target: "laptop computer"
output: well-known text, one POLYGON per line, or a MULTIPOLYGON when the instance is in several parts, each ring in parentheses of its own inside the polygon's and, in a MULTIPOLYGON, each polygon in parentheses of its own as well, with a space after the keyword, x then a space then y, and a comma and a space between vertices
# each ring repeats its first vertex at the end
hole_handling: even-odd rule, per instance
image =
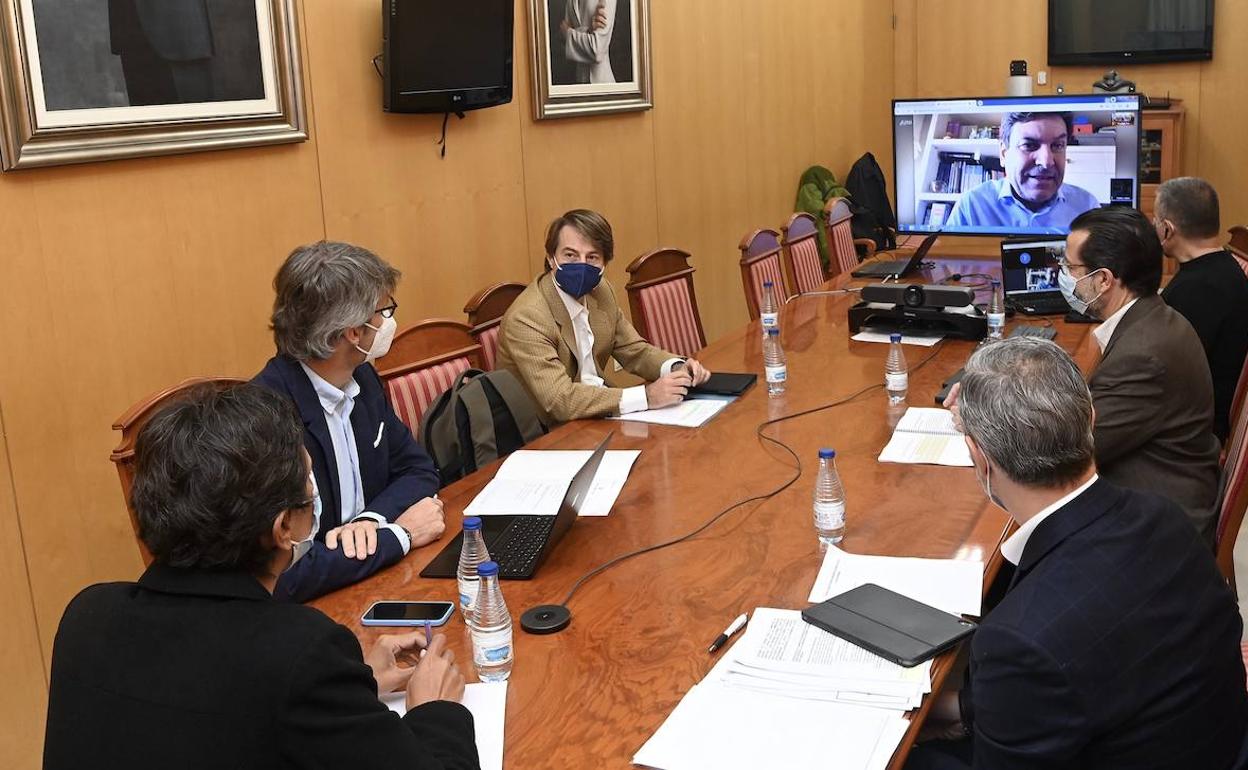
POLYGON ((882 261, 873 262, 863 265, 851 272, 851 276, 857 278, 886 278, 891 277, 902 278, 919 269, 921 263, 940 233, 932 233, 923 240, 913 255, 910 259, 882 261))
MULTIPOLYGON (((491 559, 499 564, 499 577, 509 579, 531 579, 544 560, 571 527, 592 486, 594 478, 613 433, 609 433, 602 441, 570 481, 556 516, 528 515, 499 515, 482 517, 482 534, 491 559)), ((456 578, 463 537, 462 530, 420 573, 421 577, 444 578, 456 578)))
POLYGON ((1066 314, 1070 309, 1061 292, 1058 282, 1061 260, 1065 253, 1065 239, 1049 237, 1007 240, 1001 242, 1001 258, 1003 287, 1007 308, 1028 315, 1043 315, 1066 314))

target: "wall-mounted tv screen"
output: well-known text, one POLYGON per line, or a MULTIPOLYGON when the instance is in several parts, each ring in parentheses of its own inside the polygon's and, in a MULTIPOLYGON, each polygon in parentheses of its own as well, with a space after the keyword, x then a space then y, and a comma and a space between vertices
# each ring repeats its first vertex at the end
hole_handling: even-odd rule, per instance
POLYGON ((1094 64, 1116 64, 1124 62, 1152 62, 1212 59, 1214 0, 1049 0, 1048 64, 1053 65, 1094 64))
POLYGON ((1036 97, 933 99, 893 101, 895 198, 899 232, 1013 236, 1068 234, 1071 221, 1084 210, 1109 205, 1137 206, 1140 145, 1140 97, 1133 95, 1053 96, 1036 97))

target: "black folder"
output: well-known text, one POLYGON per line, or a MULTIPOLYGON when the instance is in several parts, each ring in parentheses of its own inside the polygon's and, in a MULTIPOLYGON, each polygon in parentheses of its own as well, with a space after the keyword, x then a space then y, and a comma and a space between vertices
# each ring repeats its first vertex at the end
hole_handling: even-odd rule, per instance
POLYGON ((756 382, 758 375, 753 373, 731 373, 717 372, 711 374, 706 382, 689 390, 689 396, 703 395, 740 396, 756 382))
POLYGON ((803 620, 882 657, 905 667, 913 667, 952 647, 975 631, 976 624, 924 604, 875 584, 866 584, 807 608, 802 613, 803 620))

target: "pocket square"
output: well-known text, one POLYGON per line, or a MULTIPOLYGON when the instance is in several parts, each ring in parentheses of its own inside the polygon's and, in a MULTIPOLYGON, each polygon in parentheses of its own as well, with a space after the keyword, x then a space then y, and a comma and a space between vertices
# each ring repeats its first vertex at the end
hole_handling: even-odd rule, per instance
POLYGON ((384 430, 385 424, 383 421, 379 426, 378 432, 375 440, 372 447, 377 448, 381 441, 384 430))

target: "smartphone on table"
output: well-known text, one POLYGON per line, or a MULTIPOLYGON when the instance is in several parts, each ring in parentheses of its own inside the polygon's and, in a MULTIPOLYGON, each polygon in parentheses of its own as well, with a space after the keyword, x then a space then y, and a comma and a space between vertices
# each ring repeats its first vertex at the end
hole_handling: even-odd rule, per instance
POLYGON ((447 601, 378 601, 372 605, 362 617, 362 624, 366 626, 442 626, 448 621, 454 610, 454 603, 447 601))

